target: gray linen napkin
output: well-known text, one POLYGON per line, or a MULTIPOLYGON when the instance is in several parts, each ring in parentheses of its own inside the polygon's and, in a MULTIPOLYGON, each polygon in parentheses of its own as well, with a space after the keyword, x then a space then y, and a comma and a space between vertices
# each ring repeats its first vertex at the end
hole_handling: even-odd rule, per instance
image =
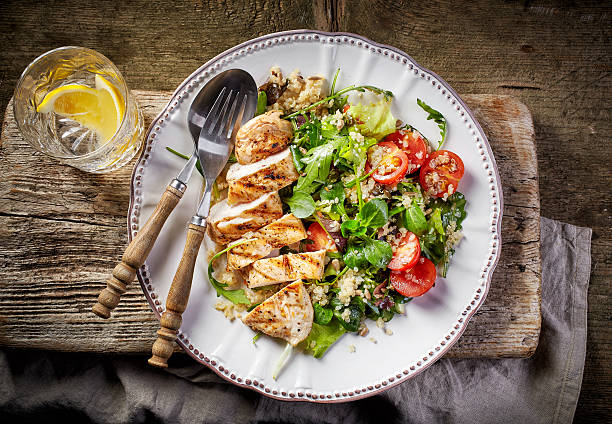
POLYGON ((350 403, 325 405, 321 404, 291 403, 269 399, 248 390, 236 388, 185 356, 174 358, 175 366, 166 372, 149 368, 142 357, 112 357, 100 355, 4 350, 0 357, 0 416, 32 420, 68 417, 77 417, 103 423, 163 421, 168 422, 241 422, 350 423, 378 421, 395 422, 568 423, 572 421, 580 390, 586 349, 587 290, 590 272, 590 246, 591 230, 541 218, 541 232, 543 268, 542 297, 542 331, 536 352, 530 359, 477 360, 473 359, 455 360, 444 358, 416 377, 380 395, 350 403))

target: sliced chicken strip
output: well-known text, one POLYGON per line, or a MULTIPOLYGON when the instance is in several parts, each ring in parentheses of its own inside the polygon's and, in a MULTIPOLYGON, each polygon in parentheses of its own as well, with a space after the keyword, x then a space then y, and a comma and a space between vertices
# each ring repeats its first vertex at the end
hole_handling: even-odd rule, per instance
POLYGON ((237 133, 235 143, 235 154, 239 164, 249 164, 261 160, 286 148, 293 137, 293 129, 290 121, 281 119, 282 111, 271 111, 264 114, 254 117, 242 126, 237 133))
POLYGON ((212 240, 220 244, 226 244, 240 238, 245 234, 251 231, 255 231, 283 216, 282 205, 278 192, 272 192, 260 197, 251 202, 233 206, 228 205, 227 199, 212 206, 210 212, 208 219, 208 233, 212 240))
POLYGON ((297 242, 306 238, 306 232, 301 220, 297 218, 292 214, 287 214, 278 220, 271 223, 253 233, 247 233, 242 239, 253 239, 228 251, 227 256, 227 270, 234 270, 246 267, 257 260, 266 257, 275 249, 297 242))
POLYGON ((256 307, 243 318, 243 322, 254 330, 262 332, 270 336, 281 338, 295 346, 307 337, 312 327, 314 313, 310 298, 301 279, 288 285, 256 307))
POLYGON ((260 161, 247 165, 233 164, 229 169, 226 176, 228 184, 228 204, 233 205, 240 203, 249 202, 270 191, 276 191, 290 184, 294 181, 298 179, 299 175, 295 168, 291 151, 286 149, 260 161))
POLYGON ((262 259, 255 261, 248 269, 247 286, 251 288, 258 287, 300 279, 314 279, 319 280, 323 278, 325 258, 326 250, 322 250, 313 252, 282 255, 277 257, 262 259))

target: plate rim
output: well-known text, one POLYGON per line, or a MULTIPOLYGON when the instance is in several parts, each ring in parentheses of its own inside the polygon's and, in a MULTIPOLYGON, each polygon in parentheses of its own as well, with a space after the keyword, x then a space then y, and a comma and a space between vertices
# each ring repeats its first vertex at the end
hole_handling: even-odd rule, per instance
MULTIPOLYGON (((475 125, 492 166, 491 170, 495 176, 495 188, 497 192, 498 211, 493 214, 494 228, 489 229, 495 244, 492 249, 484 273, 479 280, 484 280, 484 289, 477 289, 468 304, 453 327, 455 334, 443 341, 441 346, 432 346, 428 357, 424 357, 421 365, 416 369, 398 371, 396 377, 384 377, 375 384, 368 387, 330 395, 311 391, 307 393, 281 392, 274 390, 255 380, 237 378, 231 371, 200 353, 179 333, 176 342, 190 356, 198 362, 206 366, 222 378, 237 386, 253 390, 268 397, 289 402, 300 401, 319 403, 337 403, 353 401, 379 394, 408 380, 421 373, 442 357, 460 338, 471 319, 484 302, 489 290, 493 273, 499 261, 501 249, 501 228, 503 213, 503 195, 501 179, 496 161, 485 132, 466 103, 446 81, 435 73, 422 66, 405 52, 398 48, 374 41, 361 35, 348 32, 330 32, 308 29, 296 29, 271 33, 245 41, 218 54, 193 71, 176 89, 162 111, 153 119, 144 136, 143 147, 132 171, 130 182, 130 200, 127 218, 128 239, 130 243, 138 230, 139 217, 134 214, 137 197, 135 193, 139 174, 143 169, 143 161, 147 159, 151 150, 151 145, 155 140, 155 134, 150 135, 155 128, 159 131, 159 125, 180 102, 183 90, 193 84, 195 79, 208 67, 219 68, 223 59, 242 49, 247 53, 258 50, 257 43, 287 37, 287 41, 303 41, 307 35, 316 41, 343 44, 350 38, 359 40, 374 53, 378 52, 388 56, 389 52, 396 54, 405 64, 409 62, 421 72, 434 77, 441 86, 454 97, 475 125)), ((161 316, 161 306, 157 305, 147 289, 147 278, 144 274, 147 262, 137 270, 137 278, 149 305, 159 320, 161 316)))

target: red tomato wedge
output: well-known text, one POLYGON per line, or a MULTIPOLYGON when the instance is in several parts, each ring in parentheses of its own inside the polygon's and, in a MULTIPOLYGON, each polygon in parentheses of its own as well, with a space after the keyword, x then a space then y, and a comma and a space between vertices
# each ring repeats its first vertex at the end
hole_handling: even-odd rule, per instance
POLYGON ((428 160, 421 169, 419 179, 424 191, 431 196, 440 197, 445 197, 454 193, 457 189, 458 184, 464 173, 464 165, 459 156, 454 153, 447 150, 440 150, 430 154, 428 160))
POLYGON ((418 131, 415 131, 407 129, 401 129, 385 137, 385 141, 393 142, 406 153, 408 160, 408 168, 407 173, 410 174, 418 170, 427 160, 427 145, 425 140, 418 131))
POLYGON ((311 252, 322 250, 337 252, 337 248, 334 241, 330 238, 328 234, 322 226, 318 222, 314 222, 307 228, 307 239, 313 242, 305 244, 306 251, 311 252))
MULTIPOLYGON (((380 184, 393 185, 400 181, 405 175, 407 171, 409 162, 407 156, 395 143, 383 141, 377 144, 376 147, 384 149, 383 158, 379 160, 376 168, 372 176, 373 179, 380 184)), ((371 171, 371 166, 369 162, 366 165, 366 172, 371 171)))
POLYGON ((404 271, 413 267, 416 263, 420 256, 420 252, 421 252, 419 240, 417 236, 411 232, 408 232, 402 239, 397 247, 394 249, 392 258, 387 267, 393 271, 404 271))
POLYGON ((432 288, 436 279, 436 268, 432 261, 424 257, 420 257, 415 265, 407 271, 392 271, 390 275, 390 281, 396 291, 405 296, 410 297, 417 297, 422 295, 432 288))

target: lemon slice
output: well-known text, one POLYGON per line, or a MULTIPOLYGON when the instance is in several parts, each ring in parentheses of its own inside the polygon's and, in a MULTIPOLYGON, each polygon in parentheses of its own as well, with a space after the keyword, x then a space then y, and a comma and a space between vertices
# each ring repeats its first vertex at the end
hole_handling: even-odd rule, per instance
POLYGON ((65 116, 78 122, 85 127, 97 133, 102 142, 109 140, 115 133, 121 124, 124 111, 124 103, 121 94, 116 87, 100 75, 95 75, 95 89, 81 84, 68 84, 57 88, 47 93, 37 108, 37 112, 42 113, 54 112, 59 115, 65 116))

